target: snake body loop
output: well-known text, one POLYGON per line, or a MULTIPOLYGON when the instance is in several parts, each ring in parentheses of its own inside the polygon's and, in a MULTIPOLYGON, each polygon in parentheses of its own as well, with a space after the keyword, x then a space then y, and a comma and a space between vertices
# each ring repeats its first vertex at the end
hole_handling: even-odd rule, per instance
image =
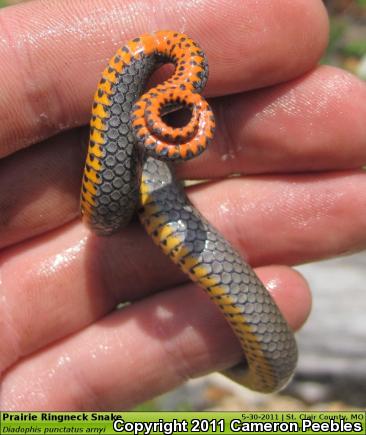
POLYGON ((263 392, 272 392, 283 387, 291 377, 296 366, 297 352, 294 336, 271 297, 252 269, 229 244, 190 203, 180 184, 175 180, 170 161, 191 159, 203 152, 212 138, 215 124, 212 112, 208 104, 200 94, 207 81, 208 69, 204 54, 195 42, 186 35, 169 31, 161 31, 134 39, 118 51, 104 71, 95 96, 92 112, 90 139, 81 192, 81 210, 87 224, 99 235, 110 234, 127 225, 139 203, 139 217, 147 232, 168 256, 193 280, 206 290, 214 303, 220 308, 241 344, 245 355, 243 363, 225 372, 228 376, 252 389, 263 392), (143 89, 149 76, 161 63, 174 63, 175 71, 171 78, 143 94, 143 89), (164 115, 180 107, 187 107, 191 114, 189 122, 183 127, 171 127, 164 122, 164 115))

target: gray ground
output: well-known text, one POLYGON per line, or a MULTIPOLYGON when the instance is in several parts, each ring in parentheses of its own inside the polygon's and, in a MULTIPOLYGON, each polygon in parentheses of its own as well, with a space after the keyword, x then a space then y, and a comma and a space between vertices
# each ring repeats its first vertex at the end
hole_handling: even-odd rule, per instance
MULTIPOLYGON (((366 252, 354 255, 307 265, 298 268, 306 277, 313 291, 314 300, 312 313, 308 322, 298 336, 300 348, 300 357, 298 371, 298 380, 312 380, 320 383, 323 387, 306 391, 306 384, 303 385, 303 393, 308 400, 316 400, 329 398, 345 400, 355 405, 366 406, 366 256, 366 252)), ((301 385, 297 388, 301 392, 301 385)))

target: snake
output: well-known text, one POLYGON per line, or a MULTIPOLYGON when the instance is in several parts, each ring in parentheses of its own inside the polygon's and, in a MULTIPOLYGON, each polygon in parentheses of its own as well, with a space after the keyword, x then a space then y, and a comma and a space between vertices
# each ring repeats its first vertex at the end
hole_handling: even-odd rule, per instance
POLYGON ((117 51, 103 72, 94 96, 90 126, 90 134, 81 191, 81 211, 84 221, 97 236, 108 236, 127 226, 136 213, 149 236, 193 281, 203 288, 225 317, 243 350, 242 361, 221 373, 254 391, 269 393, 282 389, 292 377, 297 364, 297 348, 294 334, 268 291, 253 270, 233 247, 190 202, 183 186, 176 178, 174 168, 178 163, 199 156, 208 146, 214 135, 215 117, 207 101, 201 94, 208 79, 208 62, 200 46, 186 34, 168 30, 161 30, 132 39, 117 51), (166 64, 173 64, 174 71, 164 82, 148 89, 148 82, 154 71, 166 64), (184 125, 171 125, 167 119, 178 110, 186 110, 190 119, 184 125))

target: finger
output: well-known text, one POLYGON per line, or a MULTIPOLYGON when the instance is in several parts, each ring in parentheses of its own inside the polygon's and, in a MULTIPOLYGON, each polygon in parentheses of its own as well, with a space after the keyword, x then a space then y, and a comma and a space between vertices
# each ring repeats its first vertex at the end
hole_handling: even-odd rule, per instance
POLYGON ((78 215, 80 190, 84 157, 80 144, 82 132, 75 130, 56 137, 27 149, 23 150, 0 161, 0 248, 21 241, 62 225, 72 220, 78 215))
MULTIPOLYGON (((126 409, 177 386, 187 379, 215 370, 221 370, 237 363, 243 358, 239 343, 222 315, 205 294, 192 283, 151 297, 110 315, 82 331, 22 361, 5 374, 0 395, 0 408, 9 410, 36 409, 49 410, 126 409), (67 384, 67 389, 60 387, 67 384)), ((297 328, 305 321, 310 309, 310 297, 307 285, 300 275, 285 267, 272 266, 258 270, 260 275, 273 293, 292 327, 297 328)))
POLYGON ((1 284, 0 289, 0 316, 3 320, 0 336, 3 341, 3 352, 0 352, 0 373, 7 367, 19 359, 52 342, 77 331, 114 309, 118 303, 138 299, 150 293, 187 281, 187 277, 155 246, 137 223, 133 224, 113 237, 104 238, 96 237, 79 222, 77 222, 4 251, 0 257, 1 284), (158 263, 153 260, 159 258, 158 263))
MULTIPOLYGON (((4 327, 0 331, 0 340, 3 344, 3 367, 47 344, 79 330, 112 310, 118 302, 136 300, 158 291, 183 283, 186 279, 169 259, 162 254, 136 223, 112 237, 99 238, 93 235, 78 222, 4 251, 0 259, 2 282, 0 304, 0 318, 4 319, 4 327)), ((189 189, 190 198, 203 214, 239 251, 250 264, 257 266, 276 263, 293 264, 324 258, 366 247, 366 224, 364 219, 366 203, 366 174, 362 171, 333 174, 325 174, 310 176, 254 177, 231 179, 189 189)))
POLYGON ((360 168, 366 164, 366 86, 365 82, 346 72, 336 68, 323 66, 295 80, 283 84, 252 92, 223 98, 215 105, 217 116, 217 130, 212 148, 199 159, 194 159, 181 167, 183 177, 210 178, 226 176, 231 173, 259 173, 317 171, 340 169, 360 168))
MULTIPOLYGON (((314 170, 346 169, 366 165, 366 85, 353 76, 335 68, 323 67, 295 81, 252 93, 222 99, 215 105, 218 129, 215 140, 210 149, 198 159, 178 166, 178 175, 184 178, 210 178, 226 176, 232 173, 242 173, 314 170)), ((54 228, 78 216, 78 210, 81 170, 85 161, 79 148, 87 143, 87 131, 77 130, 73 133, 67 133, 33 147, 31 151, 24 150, 0 163, 0 246, 4 247, 54 228)))
POLYGON ((71 3, 65 1, 47 1, 47 9, 39 0, 1 11, 1 27, 0 34, 3 42, 0 48, 0 75, 2 94, 0 102, 0 110, 3 115, 0 121, 0 157, 68 128, 88 122, 92 97, 102 70, 117 48, 133 37, 162 28, 171 28, 187 32, 200 43, 207 53, 211 67, 211 77, 208 92, 215 95, 231 93, 272 84, 298 76, 315 65, 325 47, 327 38, 327 18, 324 6, 320 0, 310 2, 306 0, 293 1, 285 0, 234 2, 230 0, 205 0, 188 4, 181 0, 174 2, 163 0, 159 2, 125 0, 122 4, 119 0, 78 0, 71 3))

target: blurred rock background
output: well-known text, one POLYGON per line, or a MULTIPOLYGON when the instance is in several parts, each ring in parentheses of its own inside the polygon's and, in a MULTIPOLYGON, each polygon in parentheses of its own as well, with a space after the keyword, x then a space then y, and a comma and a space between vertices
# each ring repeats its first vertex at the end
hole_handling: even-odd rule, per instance
POLYGON ((328 9, 330 17, 330 38, 327 52, 323 59, 324 63, 331 64, 344 68, 354 73, 366 81, 366 0, 323 0, 328 9))
MULTIPOLYGON (((366 252, 350 256, 301 266, 297 268, 308 279, 313 291, 313 311, 306 325, 298 335, 300 355, 298 370, 294 379, 286 390, 276 395, 263 396, 246 390, 228 380, 219 374, 215 374, 188 382, 183 386, 139 407, 140 410, 312 410, 348 410, 366 409, 366 252)), ((329 11, 331 25, 329 45, 322 62, 345 68, 366 81, 366 0, 323 0, 329 11)), ((1 7, 21 2, 23 0, 0 0, 1 7)))

